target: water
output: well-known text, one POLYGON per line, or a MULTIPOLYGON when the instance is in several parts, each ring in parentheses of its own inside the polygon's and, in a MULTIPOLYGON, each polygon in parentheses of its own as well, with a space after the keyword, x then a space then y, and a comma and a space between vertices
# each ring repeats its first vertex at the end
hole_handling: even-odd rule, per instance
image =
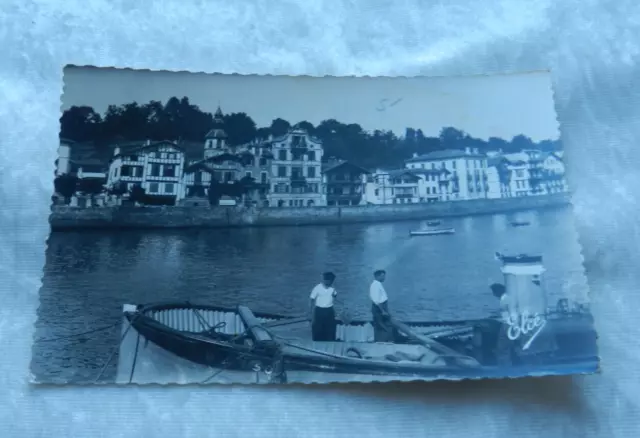
MULTIPOLYGON (((476 216, 443 221, 442 226, 454 226, 457 234, 425 237, 409 237, 409 232, 421 226, 419 221, 377 224, 213 230, 191 230, 54 233, 49 238, 36 337, 48 339, 71 335, 120 322, 122 305, 177 300, 184 300, 232 307, 241 302, 255 310, 299 316, 308 308, 310 291, 326 269, 337 274, 336 288, 341 301, 352 317, 369 319, 368 287, 375 269, 387 269, 386 286, 393 314, 404 320, 446 320, 485 317, 498 306, 488 287, 490 283, 503 280, 494 252, 542 254, 546 269, 545 284, 551 305, 560 297, 583 303, 588 300, 580 250, 570 208, 506 215, 476 216), (531 226, 514 228, 509 225, 512 219, 531 221, 531 226)), ((36 380, 44 382, 85 382, 94 380, 120 339, 120 326, 93 335, 54 342, 36 342, 32 370, 36 380)), ((114 378, 116 357, 103 375, 106 382, 114 378)))

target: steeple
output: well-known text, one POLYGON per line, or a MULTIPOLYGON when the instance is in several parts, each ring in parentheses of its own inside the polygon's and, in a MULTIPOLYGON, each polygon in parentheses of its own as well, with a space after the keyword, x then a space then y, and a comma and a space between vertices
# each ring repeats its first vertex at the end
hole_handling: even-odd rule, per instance
POLYGON ((224 123, 223 114, 219 105, 218 105, 217 109, 214 115, 214 125, 218 126, 219 125, 223 125, 224 123))
POLYGON ((221 108, 218 106, 213 118, 213 128, 205 135, 204 158, 206 159, 216 155, 222 150, 226 149, 226 141, 227 135, 224 129, 224 120, 221 108))

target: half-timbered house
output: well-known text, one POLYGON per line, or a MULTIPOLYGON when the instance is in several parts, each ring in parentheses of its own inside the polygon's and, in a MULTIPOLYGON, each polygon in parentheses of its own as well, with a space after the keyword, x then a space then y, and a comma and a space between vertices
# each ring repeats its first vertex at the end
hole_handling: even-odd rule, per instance
POLYGON ((170 141, 145 141, 120 144, 116 145, 109 167, 107 182, 107 187, 112 190, 120 188, 129 193, 136 186, 143 188, 150 203, 173 205, 179 200, 184 190, 182 186, 182 176, 184 169, 184 150, 175 143, 170 141))

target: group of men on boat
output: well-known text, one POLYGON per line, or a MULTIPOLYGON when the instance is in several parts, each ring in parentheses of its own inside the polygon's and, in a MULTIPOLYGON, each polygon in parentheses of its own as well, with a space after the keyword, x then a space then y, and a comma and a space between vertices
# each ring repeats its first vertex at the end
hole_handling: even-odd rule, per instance
MULTIPOLYGON (((312 339, 316 341, 335 342, 336 327, 337 323, 334 305, 337 295, 334 285, 337 276, 331 272, 325 272, 322 276, 322 282, 315 286, 310 295, 311 318, 312 324, 312 339)), ((373 275, 373 280, 369 288, 369 296, 371 303, 372 323, 374 330, 374 337, 376 342, 392 342, 396 335, 394 327, 390 322, 390 317, 387 294, 383 284, 386 278, 386 270, 376 270, 373 275)))

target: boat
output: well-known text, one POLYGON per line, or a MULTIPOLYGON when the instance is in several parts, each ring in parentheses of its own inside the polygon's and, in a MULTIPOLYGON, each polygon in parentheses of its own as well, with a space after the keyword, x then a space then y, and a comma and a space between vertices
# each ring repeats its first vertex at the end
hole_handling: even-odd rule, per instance
POLYGON ((506 288, 517 306, 526 301, 534 313, 508 325, 507 342, 499 336, 506 324, 496 316, 473 320, 441 321, 391 321, 396 333, 393 342, 376 342, 374 330, 370 322, 365 320, 337 321, 334 341, 320 342, 311 340, 311 327, 308 318, 259 312, 242 305, 232 308, 185 302, 174 302, 143 305, 123 305, 123 315, 125 320, 142 338, 175 355, 191 362, 219 369, 252 372, 262 370, 269 375, 270 382, 287 382, 287 372, 294 371, 394 377, 415 379, 519 376, 540 373, 570 374, 597 370, 598 359, 596 343, 597 338, 589 308, 572 308, 566 300, 560 300, 555 308, 547 309, 540 280, 543 270, 541 257, 524 255, 508 256, 496 253, 496 259, 501 260, 506 288), (532 278, 533 282, 522 281, 522 276, 532 278))
POLYGON ((432 221, 427 221, 427 226, 437 226, 441 224, 441 221, 439 220, 434 220, 432 221))
POLYGON ((456 229, 452 228, 440 228, 438 229, 424 229, 412 231, 410 232, 410 236, 429 236, 433 235, 454 234, 456 229))
POLYGON ((512 221, 511 224, 514 227, 519 227, 531 225, 529 221, 512 221))

